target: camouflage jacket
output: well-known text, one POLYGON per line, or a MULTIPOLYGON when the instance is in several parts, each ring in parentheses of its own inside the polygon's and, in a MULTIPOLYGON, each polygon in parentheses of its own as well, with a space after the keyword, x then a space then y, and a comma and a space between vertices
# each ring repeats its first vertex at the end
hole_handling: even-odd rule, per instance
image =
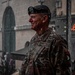
POLYGON ((56 34, 56 33, 51 30, 53 29, 48 29, 45 33, 40 36, 39 37, 37 33, 32 39, 31 38, 30 44, 28 48, 29 51, 28 52, 26 57, 25 58, 21 68, 21 75, 70 75, 70 69, 69 69, 71 65, 70 64, 70 56, 69 52, 67 48, 67 44, 66 40, 64 40, 61 36, 56 34))

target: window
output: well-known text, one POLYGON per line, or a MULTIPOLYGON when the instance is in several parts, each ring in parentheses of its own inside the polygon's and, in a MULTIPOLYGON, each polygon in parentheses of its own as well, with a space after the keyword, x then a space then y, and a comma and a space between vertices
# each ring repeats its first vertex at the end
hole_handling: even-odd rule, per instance
POLYGON ((62 6, 62 1, 61 0, 57 0, 56 3, 56 8, 61 8, 62 6))

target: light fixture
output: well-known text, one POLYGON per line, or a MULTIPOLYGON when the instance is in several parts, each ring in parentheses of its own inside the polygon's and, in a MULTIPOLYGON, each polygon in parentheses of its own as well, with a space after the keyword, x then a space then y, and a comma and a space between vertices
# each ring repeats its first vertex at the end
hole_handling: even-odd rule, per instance
POLYGON ((44 2, 44 0, 38 0, 38 4, 39 3, 42 5, 44 2))

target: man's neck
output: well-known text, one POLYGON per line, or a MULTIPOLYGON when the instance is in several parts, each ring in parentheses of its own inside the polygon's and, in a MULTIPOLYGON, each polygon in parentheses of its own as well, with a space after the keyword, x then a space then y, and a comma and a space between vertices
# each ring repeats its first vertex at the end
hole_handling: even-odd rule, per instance
POLYGON ((44 28, 40 28, 40 29, 36 31, 38 35, 40 35, 44 33, 48 28, 49 27, 42 27, 44 28))

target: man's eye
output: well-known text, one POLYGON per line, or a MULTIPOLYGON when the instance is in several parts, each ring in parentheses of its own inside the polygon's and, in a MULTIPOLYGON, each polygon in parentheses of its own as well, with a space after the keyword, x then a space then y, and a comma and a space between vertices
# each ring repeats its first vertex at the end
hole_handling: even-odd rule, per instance
POLYGON ((33 18, 35 18, 35 16, 30 17, 33 18))

